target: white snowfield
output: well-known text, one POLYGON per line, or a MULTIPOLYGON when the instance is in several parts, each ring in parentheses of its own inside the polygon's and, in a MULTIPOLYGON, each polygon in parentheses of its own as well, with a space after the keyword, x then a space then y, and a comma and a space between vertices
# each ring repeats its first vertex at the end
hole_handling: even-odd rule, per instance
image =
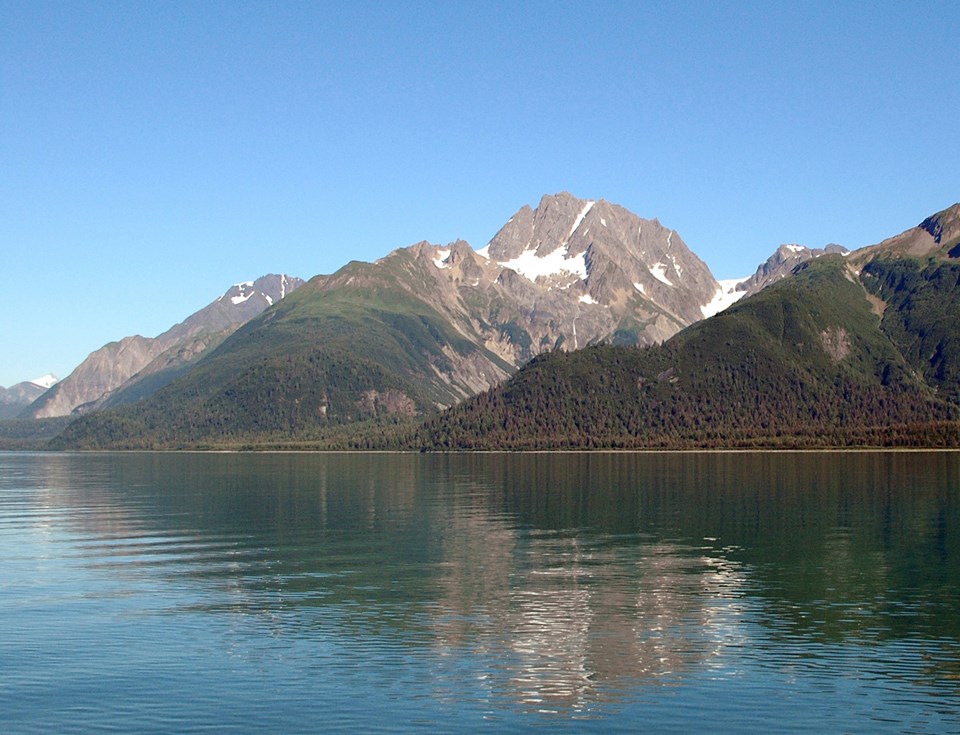
POLYGON ((649 268, 650 273, 658 280, 669 286, 673 286, 673 284, 666 276, 666 264, 659 262, 649 268))
MULTIPOLYGON (((270 306, 274 304, 274 300, 270 295, 255 290, 255 281, 247 281, 235 284, 233 287, 239 290, 239 295, 230 297, 231 304, 238 305, 243 303, 259 292, 270 306)), ((280 299, 284 299, 287 294, 288 278, 282 274, 280 284, 280 299)), ((225 296, 225 294, 216 300, 221 302, 225 296)))
POLYGON ((504 267, 515 271, 532 281, 536 281, 538 277, 548 277, 566 274, 575 275, 582 279, 587 278, 587 271, 585 253, 578 256, 568 257, 568 247, 561 247, 544 256, 538 256, 534 250, 527 250, 523 252, 515 259, 499 263, 504 267))
POLYGON ((49 389, 60 380, 54 375, 50 373, 39 378, 33 379, 29 381, 31 383, 45 389, 49 389))
MULTIPOLYGON (((534 249, 525 250, 516 258, 506 261, 492 261, 503 267, 514 271, 534 282, 540 277, 547 277, 567 275, 574 275, 582 279, 587 279, 587 270, 585 253, 570 257, 568 245, 562 245, 549 254, 540 257, 534 249)), ((440 249, 433 263, 440 269, 448 267, 447 259, 450 250, 440 249)), ((491 260, 489 253, 490 244, 474 252, 487 260, 491 260)), ((571 231, 571 236, 589 207, 582 212, 577 224, 571 231)))
POLYGON ((746 291, 736 291, 736 286, 745 280, 745 278, 737 278, 733 279, 726 279, 718 281, 719 287, 712 300, 708 303, 700 307, 705 318, 712 316, 724 310, 744 296, 746 291))
MULTIPOLYGON (((569 256, 569 242, 595 204, 595 201, 587 201, 579 212, 562 244, 552 252, 546 255, 538 255, 535 248, 525 250, 517 257, 508 261, 496 261, 500 266, 513 270, 528 279, 535 282, 537 278, 570 275, 585 279, 587 275, 585 255, 569 256)), ((485 259, 490 260, 490 243, 474 252, 485 259)), ((446 267, 442 249, 434 261, 438 268, 446 267)))
POLYGON ((256 291, 252 290, 248 293, 246 289, 253 289, 254 285, 254 281, 247 281, 241 283, 235 284, 235 288, 239 289, 240 295, 231 297, 231 301, 234 305, 238 305, 248 300, 256 291))

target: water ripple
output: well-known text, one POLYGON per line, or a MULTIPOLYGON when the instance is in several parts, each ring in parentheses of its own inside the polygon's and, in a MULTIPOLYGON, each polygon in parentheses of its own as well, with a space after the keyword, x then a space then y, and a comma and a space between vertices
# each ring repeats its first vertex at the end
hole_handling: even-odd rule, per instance
POLYGON ((960 721, 960 625, 956 613, 960 534, 954 465, 932 462, 872 474, 859 460, 847 474, 829 458, 777 468, 765 459, 744 477, 723 458, 538 458, 525 466, 519 458, 370 457, 0 455, 0 627, 0 707, 5 732, 349 730, 512 730, 541 725, 600 731, 749 731, 952 732, 960 721))

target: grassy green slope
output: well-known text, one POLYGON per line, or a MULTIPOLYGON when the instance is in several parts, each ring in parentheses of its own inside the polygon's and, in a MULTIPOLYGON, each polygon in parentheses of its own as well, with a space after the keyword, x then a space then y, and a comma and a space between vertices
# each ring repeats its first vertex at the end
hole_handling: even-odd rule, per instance
POLYGON ((688 328, 660 347, 641 349, 597 347, 572 353, 556 353, 534 360, 504 385, 467 401, 427 423, 410 443, 431 448, 549 448, 578 447, 797 446, 864 444, 957 444, 956 408, 930 390, 882 329, 861 284, 851 276, 841 256, 831 256, 809 263, 801 272, 714 317, 688 328))
POLYGON ((315 278, 259 317, 246 324, 186 373, 141 403, 81 418, 67 429, 57 443, 64 447, 167 447, 232 443, 268 437, 278 440, 308 436, 335 426, 384 417, 423 413, 454 402, 462 395, 437 374, 452 370, 451 356, 468 356, 480 350, 491 362, 499 360, 454 330, 440 314, 414 292, 427 293, 428 283, 417 283, 418 272, 401 254, 391 268, 373 269, 363 263, 351 263, 334 276, 315 278))
POLYGON ((910 259, 877 259, 863 269, 863 279, 868 289, 886 303, 881 327, 900 347, 903 354, 913 368, 923 375, 926 382, 937 389, 949 401, 960 404, 960 289, 960 264, 955 260, 932 258, 926 260, 910 259))

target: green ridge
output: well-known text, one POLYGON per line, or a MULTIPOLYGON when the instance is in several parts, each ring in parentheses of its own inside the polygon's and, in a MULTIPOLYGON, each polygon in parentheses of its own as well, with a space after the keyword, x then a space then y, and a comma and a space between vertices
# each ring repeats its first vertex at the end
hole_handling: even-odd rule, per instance
MULTIPOLYGON (((689 327, 661 346, 642 349, 602 346, 571 353, 556 353, 534 360, 504 385, 473 398, 425 424, 409 444, 434 449, 518 449, 632 447, 703 447, 899 445, 959 445, 958 406, 924 383, 919 365, 906 359, 872 310, 863 286, 853 277, 840 256, 827 256, 801 266, 796 274, 712 318, 689 327)), ((903 292, 917 293, 950 280, 934 277, 934 271, 903 292)), ((953 321, 936 322, 945 336, 955 331, 957 308, 952 304, 953 321)), ((897 307, 888 307, 884 323, 896 324, 897 307)))

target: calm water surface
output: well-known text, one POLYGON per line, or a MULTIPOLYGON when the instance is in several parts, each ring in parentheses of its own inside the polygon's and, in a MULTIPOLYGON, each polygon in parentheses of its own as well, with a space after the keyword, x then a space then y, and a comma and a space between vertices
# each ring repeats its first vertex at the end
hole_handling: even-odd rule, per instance
POLYGON ((607 732, 960 732, 960 454, 956 453, 807 454, 359 455, 233 454, 0 454, 0 732, 20 732, 489 731, 537 728, 607 732))

